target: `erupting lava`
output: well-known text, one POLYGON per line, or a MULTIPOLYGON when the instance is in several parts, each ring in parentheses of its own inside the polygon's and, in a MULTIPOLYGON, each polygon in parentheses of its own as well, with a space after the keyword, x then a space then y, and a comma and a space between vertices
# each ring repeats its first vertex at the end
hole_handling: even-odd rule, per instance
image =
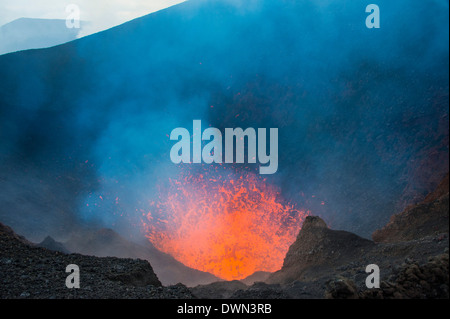
POLYGON ((227 280, 235 280, 242 279, 258 271, 274 272, 280 269, 289 246, 293 243, 307 214, 296 209, 282 199, 275 187, 268 185, 265 179, 251 173, 244 173, 239 178, 232 174, 222 174, 226 169, 216 167, 215 170, 194 174, 184 174, 179 180, 172 180, 157 202, 152 202, 151 212, 147 214, 144 223, 147 237, 155 247, 173 256, 179 261, 192 268, 208 272, 227 280))

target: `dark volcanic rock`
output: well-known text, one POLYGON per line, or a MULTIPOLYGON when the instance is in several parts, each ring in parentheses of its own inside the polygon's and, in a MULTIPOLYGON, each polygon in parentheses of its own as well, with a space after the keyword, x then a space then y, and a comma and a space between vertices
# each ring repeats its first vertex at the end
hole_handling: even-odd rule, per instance
POLYGON ((190 268, 181 263, 169 255, 162 252, 157 249, 149 242, 142 244, 138 244, 126 239, 112 229, 100 229, 98 230, 87 230, 75 233, 64 245, 72 252, 99 257, 111 257, 141 259, 149 261, 158 277, 164 285, 172 285, 181 282, 190 287, 215 282, 221 279, 209 273, 190 268))
POLYGON ((306 279, 312 280, 330 269, 350 262, 362 255, 366 254, 374 248, 375 244, 371 241, 345 231, 338 231, 329 229, 323 220, 318 217, 308 216, 305 221, 297 239, 288 251, 281 270, 271 275, 268 280, 269 283, 288 283, 297 280, 302 281, 306 279), (312 268, 315 271, 311 272, 312 268))
POLYGON ((292 297, 287 293, 285 292, 281 285, 272 285, 266 284, 262 282, 259 282, 244 290, 237 290, 231 297, 231 299, 289 299, 292 297))
POLYGON ((197 297, 203 299, 226 299, 231 297, 236 291, 241 290, 245 290, 249 287, 242 282, 235 280, 237 281, 222 281, 213 283, 206 285, 200 285, 191 289, 192 293, 197 297))
POLYGON ((436 190, 436 191, 427 196, 423 202, 417 205, 410 207, 400 214, 394 215, 386 226, 379 230, 375 231, 372 237, 377 242, 397 242, 418 239, 428 236, 431 236, 449 232, 449 181, 448 174, 436 190))
MULTIPOLYGON (((351 286, 343 283, 339 278, 346 278, 354 282, 359 291, 365 290, 366 266, 374 263, 380 267, 384 281, 397 278, 399 268, 406 261, 414 260, 417 265, 424 265, 429 259, 440 255, 446 251, 448 256, 449 236, 449 210, 448 175, 434 192, 428 195, 425 201, 400 214, 394 216, 389 224, 374 234, 375 242, 359 237, 351 233, 329 229, 323 220, 317 217, 308 217, 305 222, 296 240, 287 253, 282 269, 269 277, 266 283, 273 283, 288 284, 296 281, 311 282, 328 281, 327 290, 330 296, 340 298, 347 294, 341 292, 351 286)), ((438 281, 442 284, 447 285, 442 275, 438 281)), ((412 296, 419 296, 413 292, 408 292, 412 296)), ((435 277, 429 277, 433 281, 435 277)), ((397 287, 403 287, 402 283, 397 287)), ((317 290, 315 294, 321 292, 317 290)))
POLYGON ((330 230, 319 217, 308 217, 296 241, 290 248, 281 270, 271 275, 266 282, 271 285, 280 284, 283 292, 294 298, 337 298, 341 299, 358 298, 376 298, 377 294, 376 290, 368 290, 365 284, 368 275, 365 270, 368 265, 373 264, 378 265, 381 271, 381 281, 389 284, 391 296, 395 293, 395 298, 417 298, 421 296, 433 296, 437 298, 446 297, 448 282, 442 274, 446 266, 425 266, 430 260, 444 253, 448 256, 449 238, 448 234, 440 234, 407 241, 390 243, 376 243, 347 232, 330 230), (421 275, 422 282, 405 281, 401 275, 402 269, 414 263, 418 267, 433 268, 433 275, 421 275), (428 281, 430 286, 441 287, 424 293, 417 285, 422 285, 427 288, 428 281))
POLYGON ((168 287, 162 287, 151 266, 146 260, 121 259, 112 257, 102 258, 73 254, 69 255, 49 250, 33 245, 14 234, 10 228, 0 224, 0 292, 0 299, 19 298, 35 298, 54 299, 77 298, 103 299, 108 298, 115 299, 122 298, 143 299, 179 298, 186 299, 194 297, 185 286, 180 285, 168 287), (74 264, 80 267, 80 289, 69 289, 64 285, 68 275, 65 271, 69 264, 74 264))
POLYGON ((269 272, 259 271, 241 280, 239 280, 248 286, 250 286, 258 282, 265 282, 269 277, 272 273, 269 272))
POLYGON ((139 286, 141 287, 149 285, 156 286, 161 286, 161 283, 153 271, 152 267, 149 267, 149 264, 144 262, 145 263, 137 263, 132 265, 128 268, 126 272, 117 273, 115 272, 108 274, 108 278, 114 281, 119 281, 125 284, 135 286, 139 286))
POLYGON ((357 288, 354 282, 346 278, 342 277, 339 277, 327 283, 327 291, 324 298, 331 299, 358 299, 358 293, 357 288))
POLYGON ((361 294, 360 298, 373 299, 449 299, 449 254, 443 254, 432 258, 427 263, 420 265, 416 263, 412 263, 404 266, 396 277, 394 282, 390 282, 382 281, 380 289, 374 290, 367 290, 361 294))

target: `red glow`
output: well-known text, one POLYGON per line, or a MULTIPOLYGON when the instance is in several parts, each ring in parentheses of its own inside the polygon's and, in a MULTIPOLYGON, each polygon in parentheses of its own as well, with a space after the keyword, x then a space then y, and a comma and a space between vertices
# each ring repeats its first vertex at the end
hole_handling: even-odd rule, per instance
POLYGON ((184 264, 195 269, 208 272, 227 280, 243 279, 257 271, 273 272, 280 269, 289 246, 293 243, 307 214, 296 209, 281 198, 279 192, 258 175, 245 173, 241 176, 218 174, 217 167, 215 172, 205 172, 201 174, 188 174, 178 180, 172 180, 168 189, 162 191, 158 202, 151 202, 151 211, 146 217, 144 225, 148 239, 159 249, 171 255, 184 264))

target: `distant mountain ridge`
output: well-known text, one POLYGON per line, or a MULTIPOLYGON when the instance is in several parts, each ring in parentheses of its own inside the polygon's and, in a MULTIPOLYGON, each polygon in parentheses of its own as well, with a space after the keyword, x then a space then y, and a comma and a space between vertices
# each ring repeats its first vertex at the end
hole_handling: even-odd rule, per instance
POLYGON ((50 250, 60 252, 66 254, 70 254, 70 251, 61 243, 54 240, 51 236, 47 236, 42 242, 38 244, 38 247, 44 248, 50 250))
POLYGON ((66 21, 61 19, 47 19, 19 18, 0 27, 0 54, 32 49, 46 48, 62 44, 76 39, 86 23, 81 21, 79 29, 74 28, 70 29, 66 27, 66 21))

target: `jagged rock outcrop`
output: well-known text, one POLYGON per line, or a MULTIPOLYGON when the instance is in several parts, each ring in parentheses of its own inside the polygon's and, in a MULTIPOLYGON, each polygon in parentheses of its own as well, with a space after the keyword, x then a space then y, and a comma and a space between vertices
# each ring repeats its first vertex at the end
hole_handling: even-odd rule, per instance
POLYGON ((273 285, 280 284, 284 287, 293 286, 303 287, 303 290, 296 288, 290 290, 291 296, 307 297, 320 295, 327 298, 349 299, 354 298, 441 298, 448 295, 448 277, 443 275, 448 267, 448 248, 449 244, 448 225, 448 190, 445 194, 445 179, 436 192, 428 196, 429 203, 424 202, 406 213, 397 215, 394 219, 401 228, 393 228, 388 225, 382 230, 390 240, 383 242, 374 242, 351 233, 329 229, 321 218, 311 216, 307 218, 296 240, 287 253, 282 269, 270 275, 266 283, 273 285), (382 290, 369 290, 364 283, 367 277, 366 267, 372 264, 378 265, 381 271, 382 290))
POLYGON ((331 230, 321 218, 310 216, 307 217, 299 234, 296 240, 287 253, 282 269, 269 277, 268 282, 273 283, 288 283, 297 280, 312 280, 338 266, 348 263, 356 259, 361 255, 366 254, 374 248, 375 244, 371 241, 360 237, 350 232, 331 230))

